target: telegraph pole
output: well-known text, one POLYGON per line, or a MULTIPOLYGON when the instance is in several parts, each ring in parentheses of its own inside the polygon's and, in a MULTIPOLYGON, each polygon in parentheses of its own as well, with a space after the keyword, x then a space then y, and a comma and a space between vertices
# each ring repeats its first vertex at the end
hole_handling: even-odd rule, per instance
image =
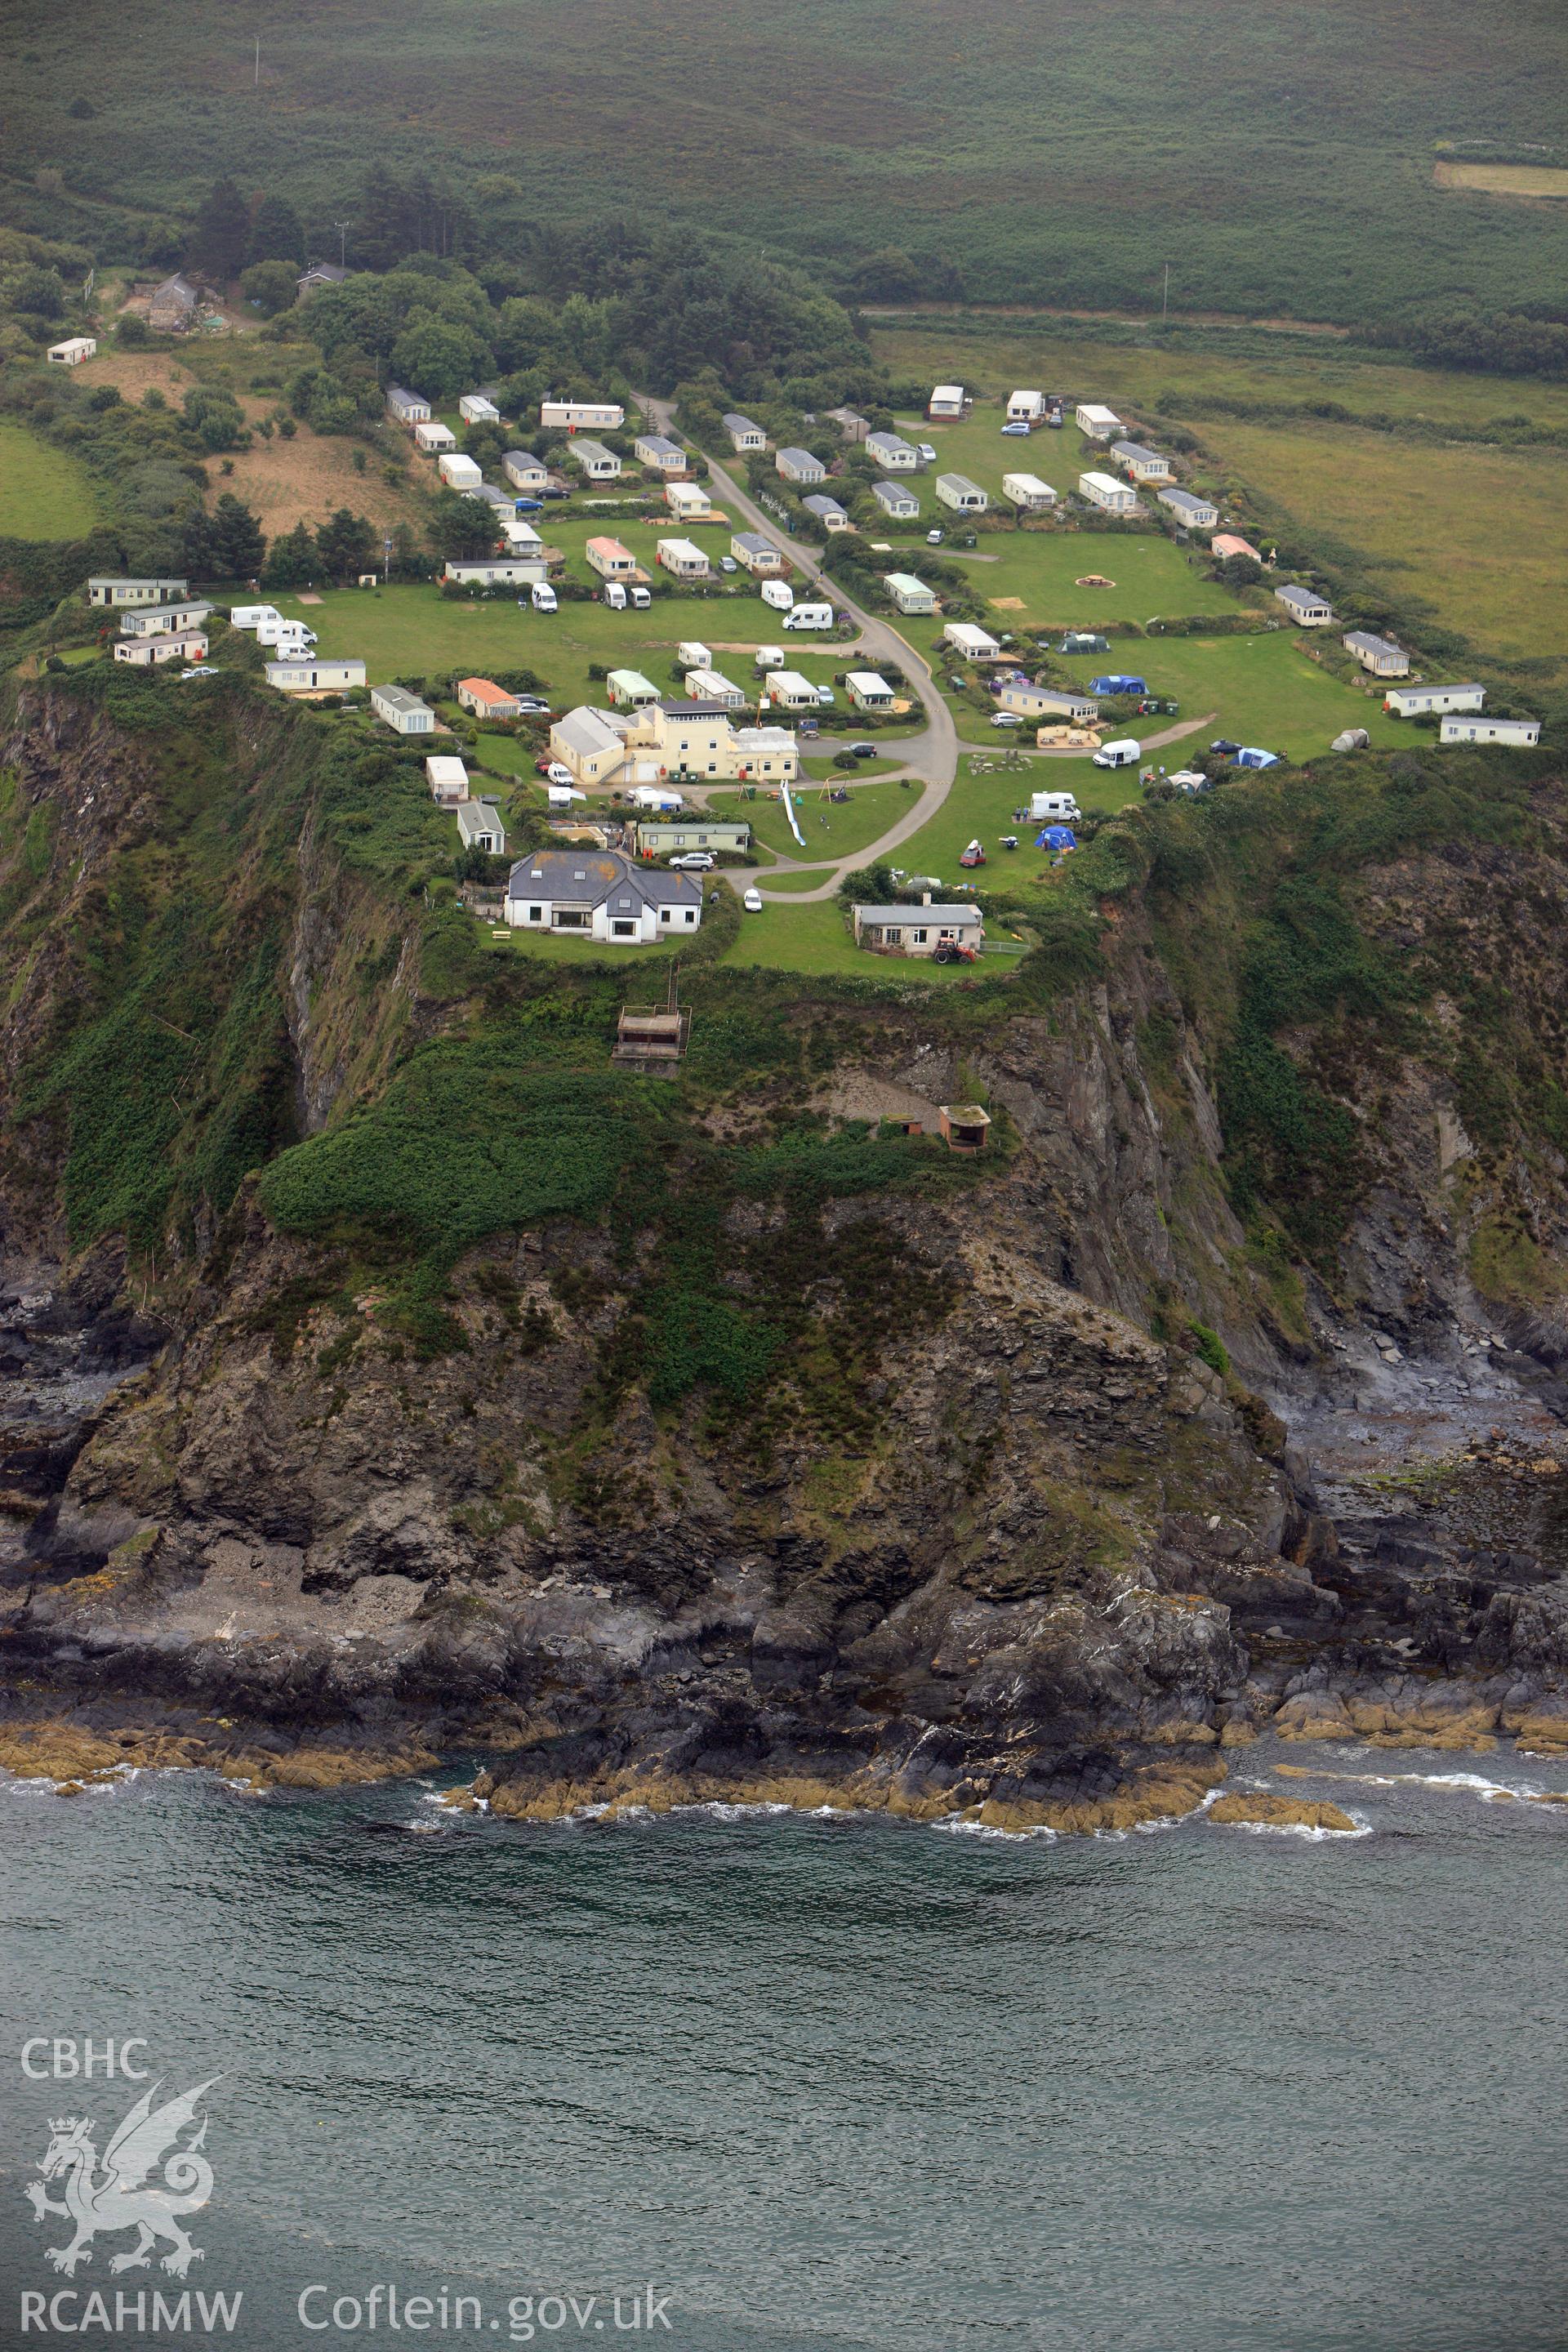
POLYGON ((1168 262, 1164 265, 1164 278, 1162 319, 1163 325, 1168 322, 1168 310, 1170 271, 1170 266, 1168 262))
POLYGON ((255 56, 254 86, 258 90, 259 87, 259 55, 260 46, 258 34, 255 39, 255 56))
POLYGON ((340 236, 340 266, 346 268, 346 230, 350 224, 346 221, 338 221, 333 224, 338 229, 340 236))

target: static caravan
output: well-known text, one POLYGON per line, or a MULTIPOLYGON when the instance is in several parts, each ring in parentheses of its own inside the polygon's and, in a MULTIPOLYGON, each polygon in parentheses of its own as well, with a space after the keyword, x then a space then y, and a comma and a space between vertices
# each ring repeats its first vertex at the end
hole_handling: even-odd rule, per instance
POLYGON ((830 535, 852 529, 850 518, 845 509, 835 499, 824 494, 813 494, 806 497, 802 503, 806 511, 810 512, 830 535))
POLYGON ((1159 502, 1165 506, 1184 527, 1190 530, 1213 530, 1218 520, 1218 509, 1214 503, 1189 490, 1174 487, 1159 489, 1156 494, 1159 502))
POLYGON ((1091 403, 1079 404, 1075 412, 1075 421, 1081 433, 1089 439, 1109 441, 1120 435, 1122 422, 1115 412, 1106 406, 1091 403))
POLYGON ((921 463, 918 448, 898 435, 885 431, 876 431, 868 436, 864 446, 867 453, 885 473, 904 473, 917 471, 921 463))
POLYGON ((730 549, 731 555, 743 570, 757 577, 773 576, 784 571, 786 560, 782 551, 770 541, 760 533, 736 532, 731 537, 730 549))
POLYGON ((1004 475, 1002 487, 1004 497, 1023 514, 1046 511, 1056 503, 1058 495, 1053 487, 1031 472, 1010 472, 1004 475))
POLYGON ((687 452, 677 443, 664 435, 645 434, 637 436, 634 442, 634 454, 643 466, 666 477, 683 477, 689 469, 687 452))
POLYGON ((745 692, 722 674, 706 666, 697 666, 687 671, 684 681, 686 695, 693 700, 718 705, 726 709, 744 709, 749 698, 745 692))
POLYGON ((521 714, 521 699, 488 679, 474 677, 458 680, 456 689, 457 698, 461 707, 477 718, 501 720, 513 719, 521 714))
POLYGON ((921 509, 919 498, 904 485, 880 479, 872 485, 872 496, 879 506, 890 520, 905 520, 918 519, 921 509))
POLYGON ((268 684, 287 692, 343 691, 366 685, 366 665, 363 659, 309 657, 269 662, 265 667, 268 684))
POLYGON ((544 543, 539 532, 524 519, 507 509, 497 509, 496 518, 500 534, 507 541, 508 552, 514 557, 531 557, 540 561, 544 561, 544 543))
POLYGON ((737 413, 727 413, 722 417, 723 426, 731 440, 733 450, 738 454, 765 450, 767 437, 762 427, 747 417, 737 413))
POLYGON ((1078 487, 1080 497, 1101 510, 1113 514, 1135 513, 1140 509, 1136 492, 1128 485, 1103 472, 1089 471, 1080 475, 1078 487))
POLYGON ((685 521, 708 514, 710 508, 709 494, 700 485, 671 479, 664 484, 663 497, 668 509, 676 520, 685 521))
POLYGON ((460 417, 468 424, 501 422, 500 412, 494 400, 485 394, 477 392, 460 397, 458 404, 460 417))
POLYGON ((432 796, 438 802, 464 801, 468 795, 468 772, 463 759, 453 755, 429 755, 425 761, 426 778, 432 796))
POLYGON ((1500 717, 1485 718, 1448 716, 1442 719, 1439 730, 1441 743, 1492 743, 1528 748, 1539 743, 1542 722, 1536 719, 1515 719, 1500 717))
POLYGON ((1013 391, 1008 399, 1006 411, 1007 422, 1035 424, 1045 415, 1045 401, 1043 394, 1037 390, 1022 389, 1013 391))
POLYGON ((476 460, 465 454, 447 450, 437 458, 437 470, 447 486, 455 489, 478 488, 482 481, 481 468, 476 460))
POLYGON ((547 566, 542 555, 536 556, 512 556, 474 560, 448 560, 444 567, 443 579, 454 584, 478 588, 502 586, 532 586, 547 578, 547 566))
POLYGON ((121 625, 123 635, 140 637, 170 634, 199 627, 209 618, 214 607, 205 601, 163 604, 128 611, 123 614, 121 625))
POLYGON ((617 709, 638 709, 659 702, 659 688, 636 669, 618 668, 609 671, 606 680, 606 694, 612 707, 617 709))
POLYGON ((771 701, 782 708, 794 710, 815 710, 821 706, 816 686, 801 673, 789 669, 776 669, 767 673, 765 680, 766 692, 771 701))
POLYGON ((1064 719, 1079 723, 1096 719, 1099 706, 1094 698, 1084 694, 1009 680, 1002 686, 997 695, 997 709, 1013 713, 1025 719, 1064 719))
POLYGON ((502 461, 502 470, 517 490, 536 495, 542 493, 548 485, 549 478, 548 470, 542 460, 531 452, 522 449, 507 452, 502 461))
POLYGON ((499 803, 490 799, 470 799, 458 803, 456 812, 459 833, 465 846, 495 855, 504 855, 506 847, 505 833, 499 803))
POLYGON ((410 429, 420 423, 429 421, 431 417, 430 403, 417 393, 397 385, 390 385, 386 394, 386 412, 394 421, 410 429))
POLYGON ((879 673, 853 670, 847 674, 847 687, 852 701, 857 709, 868 713, 890 711, 895 699, 894 688, 879 673))
POLYGON ((90 575, 87 583, 89 604, 117 609, 142 608, 176 601, 187 597, 190 586, 186 578, 168 578, 90 575))
POLYGON ((1453 712, 1476 712, 1483 709, 1486 688, 1478 683, 1392 687, 1384 697, 1384 709, 1392 714, 1405 717, 1429 713, 1442 715, 1453 712))
POLYGON ((965 399, 963 386, 956 384, 939 384, 934 387, 928 402, 927 414, 929 418, 960 420, 964 414, 965 399))
POLYGON ((984 512, 988 506, 988 494, 968 478, 957 473, 946 473, 936 477, 934 487, 937 499, 951 509, 958 513, 977 514, 984 512))
POLYGON ((683 537, 659 538, 657 543, 656 554, 658 565, 680 580, 705 580, 710 576, 711 568, 707 554, 690 540, 683 537))
POLYGON ((454 432, 441 421, 433 419, 416 424, 412 430, 416 446, 425 454, 437 456, 456 449, 457 437, 454 432))
POLYGON ((1001 648, 996 639, 975 625, 955 621, 947 623, 942 634, 942 641, 964 658, 974 661, 988 660, 999 656, 1001 648))
POLYGON ((779 449, 775 455, 775 469, 782 478, 798 487, 809 487, 824 481, 826 477, 826 468, 823 461, 805 449, 792 446, 779 449))
POLYGON ((710 649, 700 641, 685 640, 679 643, 676 649, 676 663, 683 668, 706 668, 710 666, 712 657, 710 649))
POLYGON ((547 429, 563 429, 570 433, 586 430, 618 430, 625 422, 626 410, 621 404, 605 401, 563 399, 544 401, 541 407, 541 425, 547 429))
POLYGON ((1289 583, 1274 591, 1276 600, 1284 605, 1291 619, 1303 628, 1322 627, 1332 624, 1334 617, 1331 603, 1312 589, 1289 583))
POLYGON ((121 638, 113 647, 113 656, 116 661, 139 666, 154 666, 177 658, 196 661, 206 657, 208 640, 205 633, 182 631, 164 635, 121 638))
POLYGON ((1170 461, 1159 453, 1130 440, 1118 440, 1112 445, 1111 455, 1131 481, 1141 483, 1156 483, 1169 481, 1172 472, 1170 461))
POLYGON ((605 482, 618 479, 623 470, 622 459, 602 443, 591 436, 573 440, 568 454, 570 458, 590 481, 605 482))
POLYGON ((410 737, 435 732, 436 715, 420 698, 395 685, 384 685, 370 688, 371 705, 377 716, 402 736, 410 737))
POLYGON ((96 339, 87 336, 79 336, 67 339, 49 347, 47 354, 47 363, 74 368, 95 355, 98 346, 96 339))
POLYGON ((1364 670, 1374 676, 1399 677, 1408 674, 1410 664, 1408 654, 1393 642, 1373 633, 1359 631, 1352 631, 1345 634, 1342 641, 1345 649, 1352 654, 1364 670))
POLYGON ((606 581, 628 581, 636 578, 639 571, 638 560, 618 539, 608 535, 594 535, 585 541, 584 555, 589 566, 606 581))
POLYGON ((891 601, 901 614, 915 616, 932 614, 936 607, 936 592, 916 575, 896 572, 884 576, 882 583, 891 601))

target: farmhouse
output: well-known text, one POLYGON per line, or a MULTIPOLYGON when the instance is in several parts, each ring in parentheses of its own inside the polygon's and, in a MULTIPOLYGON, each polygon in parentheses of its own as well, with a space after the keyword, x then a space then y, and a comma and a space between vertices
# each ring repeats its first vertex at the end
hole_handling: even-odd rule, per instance
POLYGON ((661 538, 658 541, 656 552, 658 564, 678 578, 685 580, 702 580, 710 577, 711 569, 707 554, 690 540, 683 537, 661 538))
POLYGON ((456 802, 468 797, 468 773, 463 759, 453 755, 429 755, 425 761, 426 779, 433 797, 439 802, 456 802))
POLYGON ((509 877, 505 904, 506 921, 511 928, 574 932, 599 942, 648 943, 673 933, 697 930, 701 921, 703 897, 701 881, 668 869, 639 868, 617 853, 574 847, 540 851, 515 863, 509 877))
POLYGON ((47 353, 47 363, 69 367, 79 365, 95 355, 98 347, 96 339, 87 336, 79 336, 67 339, 49 347, 47 353))
POLYGON ((413 428, 413 437, 417 447, 423 454, 439 457, 441 453, 455 450, 457 446, 457 436, 450 427, 439 419, 428 419, 416 424, 413 428))
POLYGON ((1375 676, 1393 677, 1406 675, 1410 666, 1409 656, 1394 643, 1375 634, 1361 631, 1352 631, 1345 634, 1342 641, 1345 649, 1352 653, 1363 669, 1375 676))
POLYGON ((498 423, 501 421, 500 412, 494 400, 485 393, 476 392, 460 397, 458 404, 460 416, 467 423, 498 423))
POLYGON ((684 476, 689 470, 687 453, 679 445, 667 436, 655 434, 643 434, 634 440, 634 452, 640 464, 668 478, 684 476))
POLYGON ((1156 494, 1159 502, 1165 506, 1185 528, 1212 530, 1218 520, 1218 509, 1212 502, 1184 488, 1172 487, 1160 489, 1156 494))
POLYGON ((872 497, 881 509, 889 519, 901 520, 918 519, 921 510, 919 498, 904 485, 879 479, 872 486, 872 497))
POLYGON ((465 847, 503 856, 507 845, 499 802, 486 798, 464 800, 457 805, 456 812, 459 833, 465 847))
POLYGON ((786 558, 773 543, 763 535, 752 532, 739 532, 731 536, 730 549, 731 555, 743 570, 756 577, 771 577, 782 574, 786 567, 786 558))
POLYGON ((122 634, 135 638, 179 632, 199 627, 209 618, 213 609, 209 603, 201 602, 169 604, 124 612, 121 624, 122 634))
POLYGON ((1172 471, 1170 461, 1155 451, 1130 440, 1118 440, 1112 445, 1111 455, 1131 480, 1137 483, 1152 483, 1169 481, 1172 471))
POLYGON ((1047 688, 1033 684, 1010 681, 1002 686, 997 696, 998 709, 1017 714, 1023 719, 1063 718, 1075 722, 1092 721, 1098 715, 1098 704, 1092 697, 1069 690, 1047 688))
POLYGON ((942 633, 942 642, 949 646, 964 657, 976 661, 991 659, 997 656, 1001 649, 996 639, 975 625, 954 621, 946 623, 942 633))
POLYGON ((722 424, 731 440, 733 450, 739 454, 765 450, 766 436, 763 428, 749 418, 737 413, 726 413, 722 418, 722 424))
POLYGON ((852 909, 855 944, 875 953, 932 956, 942 942, 950 940, 978 947, 984 937, 981 910, 973 905, 942 905, 926 902, 920 905, 857 906, 852 909))
POLYGON ((189 584, 187 579, 90 575, 87 583, 89 604, 114 608, 144 607, 186 597, 189 584))
POLYGON ((790 710, 814 710, 820 707, 817 688, 812 681, 797 671, 784 668, 768 671, 765 679, 767 696, 772 702, 790 710))
POLYGON ((1081 433, 1089 439, 1110 441, 1121 432, 1121 421, 1115 412, 1106 406, 1091 403, 1079 404, 1075 412, 1075 421, 1081 433))
POLYGON ((448 487, 456 489, 477 488, 482 481, 481 470, 477 461, 465 454, 448 450, 437 457, 437 471, 448 487))
POLYGON ((177 273, 159 284, 151 297, 147 316, 149 325, 159 332, 185 332, 195 321, 200 299, 196 287, 185 277, 177 273))
POLYGON ((1010 472, 1003 475, 1003 496, 1022 512, 1034 513, 1047 510, 1057 502, 1057 494, 1052 487, 1031 472, 1010 472))
POLYGON ((918 469, 921 463, 918 449, 901 436, 887 431, 875 431, 868 435, 864 445, 867 453, 885 473, 912 472, 918 469))
POLYGON ((806 496, 802 502, 805 509, 815 516, 830 535, 853 528, 848 514, 839 502, 823 493, 806 496))
POLYGON ((945 473, 936 477, 934 487, 937 499, 951 509, 958 512, 977 514, 985 511, 988 505, 988 494, 968 478, 957 473, 945 473))
POLYGON ((542 557, 511 556, 476 560, 448 560, 444 566, 443 579, 454 584, 479 587, 532 585, 546 579, 548 567, 542 557))
POLYGON ((1006 408, 1007 422, 1034 424, 1040 419, 1045 410, 1044 394, 1039 390, 1022 389, 1014 391, 1009 396, 1006 408))
POLYGON ((563 399, 544 401, 541 407, 541 425, 547 429, 563 429, 570 433, 584 430, 618 430, 625 422, 625 407, 620 404, 605 401, 563 399))
POLYGON ((1215 557, 1225 561, 1241 556, 1262 565, 1262 558, 1258 550, 1237 533, 1216 533, 1211 541, 1211 551, 1215 557))
POLYGON ((852 670, 847 674, 847 688, 857 709, 868 713, 891 710, 895 698, 893 688, 879 673, 852 670))
POLYGON ((370 688, 371 705, 376 715, 401 735, 413 736, 434 732, 436 724, 435 714, 417 696, 394 684, 370 688))
POLYGON ((1532 747, 1540 741, 1541 723, 1538 719, 1517 719, 1500 717, 1485 718, 1447 716, 1441 719, 1438 740, 1443 743, 1497 743, 1519 747, 1532 747))
POLYGON ((721 673, 707 666, 696 666, 686 672, 684 683, 687 696, 693 700, 713 705, 727 709, 745 708, 748 698, 745 692, 721 673))
POLYGON ((1394 715, 1407 717, 1428 713, 1477 712, 1483 709, 1486 688, 1475 682, 1451 685, 1392 687, 1384 697, 1384 709, 1394 715))
POLYGON ((300 656, 267 664, 265 672, 268 684, 285 692, 308 693, 347 690, 366 685, 366 665, 363 659, 336 657, 326 658, 300 656))
POLYGON ((914 574, 896 572, 883 577, 882 584, 897 609, 905 615, 931 614, 936 608, 935 591, 914 574))
POLYGON ((1078 486, 1079 496, 1098 509, 1114 514, 1134 513, 1140 509, 1136 492, 1128 485, 1103 472, 1089 471, 1080 475, 1078 486))
POLYGON ((392 420, 407 428, 431 418, 431 404, 415 391, 395 384, 388 386, 386 394, 386 411, 392 420))
POLYGON ((954 384, 939 384, 933 388, 928 403, 927 415, 931 419, 963 419, 966 404, 963 386, 954 384))
POLYGON ((639 856, 654 857, 666 856, 691 850, 708 850, 744 856, 750 848, 752 829, 746 821, 720 820, 697 813, 690 819, 638 821, 634 829, 635 845, 639 856))
POLYGON ((666 480, 663 490, 664 500, 673 518, 680 521, 688 521, 708 515, 710 510, 709 494, 700 484, 680 480, 666 480))
POLYGON ((521 491, 537 494, 543 491, 549 482, 549 472, 542 460, 530 451, 521 450, 508 451, 502 459, 502 470, 515 488, 521 491))
POLYGON ((455 694, 460 706, 478 719, 511 719, 521 715, 520 698, 506 691, 491 681, 475 677, 458 680, 455 694))
POLYGON ((1331 604, 1314 590, 1294 583, 1288 583, 1274 590, 1275 598, 1284 605, 1291 619, 1303 628, 1329 626, 1334 618, 1331 604))
POLYGON ((641 673, 630 668, 618 668, 609 671, 606 680, 606 691, 611 705, 617 709, 636 709, 659 700, 659 689, 641 673))
POLYGON ((824 463, 805 449, 791 446, 779 449, 775 454, 775 469, 783 478, 798 486, 811 486, 826 480, 826 468, 824 463))
POLYGON ((595 437, 584 436, 573 439, 567 452, 569 461, 578 467, 587 480, 593 482, 610 482, 619 479, 623 471, 623 460, 595 437))
POLYGON ((596 534, 585 541, 584 552, 586 562, 603 578, 608 580, 633 580, 643 576, 636 556, 616 537, 596 534))
POLYGON ((114 645, 113 656, 116 661, 142 666, 149 666, 177 658, 197 660, 205 658, 208 649, 208 637, 200 630, 178 632, 165 635, 122 638, 114 645))

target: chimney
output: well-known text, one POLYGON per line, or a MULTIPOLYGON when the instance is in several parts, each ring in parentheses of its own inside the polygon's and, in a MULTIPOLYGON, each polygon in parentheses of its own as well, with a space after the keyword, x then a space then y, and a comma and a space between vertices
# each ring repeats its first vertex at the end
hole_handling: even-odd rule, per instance
POLYGON ((931 892, 927 891, 922 893, 921 901, 922 906, 929 908, 932 903, 931 892))

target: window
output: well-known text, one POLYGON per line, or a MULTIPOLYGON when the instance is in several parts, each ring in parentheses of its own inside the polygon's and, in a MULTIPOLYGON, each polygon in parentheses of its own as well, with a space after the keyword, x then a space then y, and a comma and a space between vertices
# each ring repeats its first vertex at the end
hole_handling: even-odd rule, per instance
POLYGON ((922 928, 912 931, 910 935, 912 944, 922 945, 928 942, 928 931, 922 928))
POLYGON ((689 926, 695 925, 697 919, 696 910, 689 910, 685 913, 684 921, 689 926))
POLYGON ((528 907, 528 921, 536 923, 543 920, 544 909, 542 905, 534 904, 528 907))
POLYGON ((612 922, 612 935, 616 937, 632 937, 636 935, 637 926, 634 920, 617 919, 612 922))

